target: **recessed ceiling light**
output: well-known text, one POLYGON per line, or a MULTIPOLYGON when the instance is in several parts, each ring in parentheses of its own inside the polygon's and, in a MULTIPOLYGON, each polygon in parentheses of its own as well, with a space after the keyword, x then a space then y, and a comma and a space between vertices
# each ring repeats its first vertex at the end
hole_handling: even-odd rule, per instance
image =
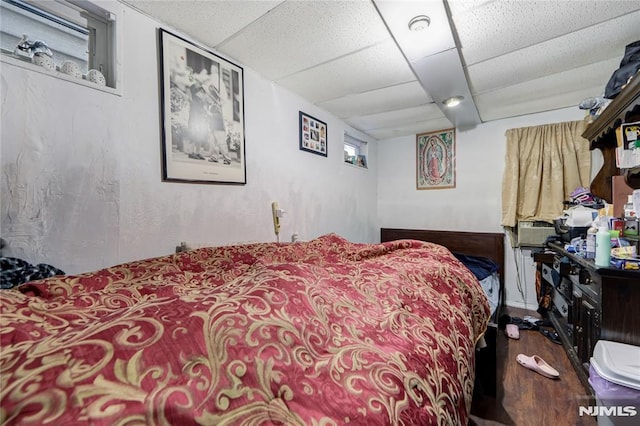
POLYGON ((457 106, 464 98, 463 96, 455 96, 444 100, 443 103, 445 105, 450 108, 453 107, 457 106))
POLYGON ((417 32, 425 30, 430 24, 430 19, 428 16, 424 15, 418 15, 413 18, 409 21, 408 26, 411 31, 413 31, 417 32))

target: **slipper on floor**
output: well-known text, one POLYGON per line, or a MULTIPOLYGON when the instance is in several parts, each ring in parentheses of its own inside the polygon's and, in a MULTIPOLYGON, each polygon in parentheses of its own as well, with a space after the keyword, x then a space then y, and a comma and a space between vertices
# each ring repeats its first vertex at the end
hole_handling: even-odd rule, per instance
POLYGON ((516 317, 512 317, 506 314, 503 314, 499 319, 498 324, 500 329, 505 329, 506 325, 509 324, 520 324, 524 321, 520 318, 516 317))
POLYGON ((536 327, 533 329, 539 329, 537 328, 543 326, 546 327, 552 327, 552 324, 550 320, 546 318, 538 318, 531 316, 526 316, 523 318, 523 322, 524 321, 536 327))
POLYGON ((519 333, 519 329, 517 325, 513 324, 507 324, 505 330, 505 332, 506 336, 512 339, 518 340, 520 338, 519 333))
POLYGON ((553 379, 559 379, 559 372, 552 367, 541 358, 537 355, 527 356, 523 354, 519 354, 516 358, 517 362, 521 365, 546 377, 553 379))
POLYGON ((553 326, 550 320, 548 319, 544 319, 535 322, 535 325, 541 327, 551 327, 553 326))
POLYGON ((554 343, 558 344, 562 344, 562 342, 557 332, 553 330, 547 330, 542 328, 538 331, 554 343))
POLYGON ((517 327, 522 330, 538 330, 539 328, 538 326, 532 323, 524 321, 526 322, 524 322, 517 324, 517 327))

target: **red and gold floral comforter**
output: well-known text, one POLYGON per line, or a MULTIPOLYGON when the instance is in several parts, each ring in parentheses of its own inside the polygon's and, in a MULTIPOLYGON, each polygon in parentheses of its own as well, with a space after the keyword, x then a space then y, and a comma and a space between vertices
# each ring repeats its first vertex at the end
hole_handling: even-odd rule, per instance
POLYGON ((475 277, 442 246, 407 240, 372 245, 351 243, 333 233, 307 243, 285 244, 268 243, 203 249, 111 267, 94 273, 50 278, 0 292, 0 419, 3 424, 102 425, 166 424, 247 425, 276 424, 296 425, 369 424, 466 424, 474 382, 474 345, 487 326, 489 309, 485 296, 475 277))

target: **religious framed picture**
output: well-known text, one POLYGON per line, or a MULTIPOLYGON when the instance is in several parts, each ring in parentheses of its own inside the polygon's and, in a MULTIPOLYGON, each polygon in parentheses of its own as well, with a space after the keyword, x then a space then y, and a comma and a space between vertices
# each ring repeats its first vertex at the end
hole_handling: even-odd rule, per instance
POLYGON ((162 152, 162 181, 199 183, 246 184, 244 113, 244 91, 243 68, 181 37, 159 28, 158 37, 161 96, 162 152))
POLYGON ((299 149, 327 157, 328 147, 327 128, 327 124, 299 110, 299 149))
POLYGON ((436 189, 455 188, 455 129, 447 129, 433 132, 416 134, 417 176, 417 190, 430 189, 436 189))

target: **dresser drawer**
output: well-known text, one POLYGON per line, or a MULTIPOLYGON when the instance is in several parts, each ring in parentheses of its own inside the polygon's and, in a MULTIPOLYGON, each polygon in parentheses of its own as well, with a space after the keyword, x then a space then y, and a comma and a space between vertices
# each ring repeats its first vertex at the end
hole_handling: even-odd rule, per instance
POLYGON ((553 299, 553 303, 558 312, 566 319, 570 318, 571 312, 572 307, 570 302, 558 291, 554 289, 552 299, 553 299))
POLYGON ((561 293, 564 298, 569 301, 572 299, 573 288, 573 284, 571 280, 569 278, 565 277, 561 277, 559 283, 556 287, 557 292, 561 293))
POLYGON ((571 262, 569 262, 567 258, 563 256, 554 256, 553 269, 561 276, 565 276, 573 273, 573 266, 571 262))

